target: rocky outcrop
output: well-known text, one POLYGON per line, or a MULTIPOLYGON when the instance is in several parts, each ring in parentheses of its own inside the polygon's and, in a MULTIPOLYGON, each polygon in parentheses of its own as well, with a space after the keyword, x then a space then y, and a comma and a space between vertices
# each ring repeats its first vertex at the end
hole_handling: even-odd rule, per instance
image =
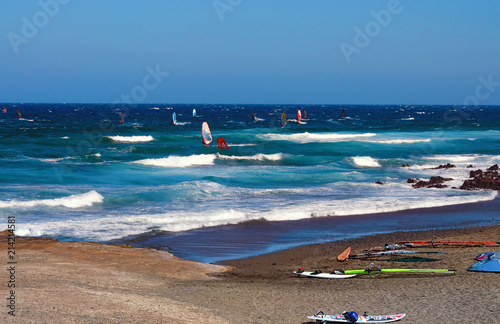
MULTIPOLYGON (((438 176, 432 176, 429 181, 425 181, 421 180, 414 182, 412 186, 414 188, 420 188, 424 187, 429 188, 445 188, 448 186, 443 184, 444 182, 454 180, 451 178, 445 178, 438 176)), ((406 182, 410 182, 410 180, 416 180, 411 178, 406 182)))
POLYGON ((479 170, 471 171, 470 176, 471 180, 465 180, 461 187, 459 189, 469 190, 486 189, 496 190, 500 190, 500 177, 498 172, 499 168, 498 163, 486 169, 486 171, 479 170))
POLYGON ((432 168, 430 169, 444 169, 455 168, 456 166, 452 164, 448 163, 445 165, 439 165, 438 167, 432 168))

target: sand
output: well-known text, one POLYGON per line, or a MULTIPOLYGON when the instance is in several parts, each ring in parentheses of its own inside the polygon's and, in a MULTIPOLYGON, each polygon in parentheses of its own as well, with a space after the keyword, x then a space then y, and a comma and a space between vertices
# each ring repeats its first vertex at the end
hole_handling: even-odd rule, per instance
POLYGON ((446 239, 500 241, 500 226, 415 232, 400 232, 345 241, 307 246, 246 259, 227 261, 219 265, 198 263, 179 259, 166 252, 117 245, 77 242, 62 242, 47 238, 16 238, 15 290, 16 302, 15 316, 9 315, 6 300, 11 295, 7 286, 9 279, 7 252, 8 244, 5 231, 0 238, 0 261, 3 265, 1 291, 4 302, 0 309, 0 323, 294 323, 308 323, 306 316, 320 310, 332 314, 348 310, 373 314, 408 313, 401 323, 500 323, 500 273, 472 273, 465 270, 474 262, 474 257, 481 252, 500 251, 500 247, 440 247, 419 250, 447 252, 447 255, 431 256, 441 259, 435 262, 423 263, 374 261, 383 268, 445 268, 458 270, 456 275, 416 274, 384 275, 374 278, 366 276, 337 280, 299 278, 291 272, 301 267, 310 270, 319 269, 324 270, 364 268, 370 261, 351 259, 341 264, 335 257, 349 245, 355 254, 371 247, 403 240, 418 239, 429 240, 435 238, 446 239))

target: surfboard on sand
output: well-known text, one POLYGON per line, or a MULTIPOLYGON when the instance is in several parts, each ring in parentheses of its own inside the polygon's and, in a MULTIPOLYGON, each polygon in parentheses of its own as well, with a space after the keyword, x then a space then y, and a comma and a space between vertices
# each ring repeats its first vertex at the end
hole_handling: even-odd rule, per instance
POLYGON ((312 316, 307 316, 308 319, 314 320, 318 323, 365 323, 363 322, 372 323, 386 323, 395 322, 400 320, 406 316, 405 313, 390 315, 368 315, 366 314, 362 315, 358 315, 353 312, 344 312, 343 314, 331 315, 326 315, 321 311, 312 316), (354 313, 357 319, 351 319, 354 313))
POLYGON ((310 277, 328 279, 340 279, 351 278, 355 276, 356 276, 356 274, 352 274, 332 273, 323 273, 323 272, 319 270, 314 271, 304 271, 302 268, 293 272, 298 275, 300 277, 304 276, 305 277, 310 277))
POLYGON ((351 247, 348 247, 347 249, 340 254, 337 258, 337 260, 342 262, 347 260, 349 256, 351 251, 351 247))

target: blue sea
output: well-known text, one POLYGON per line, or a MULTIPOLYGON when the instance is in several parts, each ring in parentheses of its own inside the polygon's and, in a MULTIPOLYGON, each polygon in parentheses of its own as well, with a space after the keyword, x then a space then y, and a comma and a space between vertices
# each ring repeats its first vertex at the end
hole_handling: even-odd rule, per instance
POLYGON ((498 191, 469 191, 456 189, 469 177, 470 170, 483 169, 500 162, 500 106, 322 105, 272 105, 150 104, 130 105, 82 104, 5 104, 6 112, 0 111, 0 172, 1 176, 0 211, 6 227, 8 215, 16 215, 16 234, 24 236, 49 236, 64 240, 130 243, 169 251, 183 258, 207 262, 213 262, 261 254, 301 245, 401 230, 415 230, 495 224, 500 223, 498 191), (447 188, 412 188, 407 178, 427 179, 436 175, 452 178, 447 188), (214 141, 208 146, 202 145, 202 122, 208 122, 214 141), (217 138, 224 138, 230 150, 218 149, 217 138), (457 167, 449 169, 431 169, 447 162, 457 167), (304 119, 299 123, 297 119, 299 109, 304 119), (288 122, 282 127, 284 112, 288 122), (174 111, 178 122, 171 122, 174 111))

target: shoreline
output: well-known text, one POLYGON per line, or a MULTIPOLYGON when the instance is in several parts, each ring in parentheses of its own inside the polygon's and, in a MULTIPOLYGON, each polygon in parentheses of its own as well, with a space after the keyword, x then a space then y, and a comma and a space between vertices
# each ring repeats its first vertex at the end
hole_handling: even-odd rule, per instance
MULTIPOLYGON (((5 306, 0 317, 15 323, 66 322, 81 323, 121 323, 125 322, 166 323, 234 323, 236 318, 245 318, 246 323, 275 323, 277 318, 285 319, 285 323, 307 323, 306 316, 321 310, 330 314, 350 310, 372 314, 386 314, 403 312, 409 315, 401 322, 414 324, 450 321, 449 318, 467 322, 476 321, 479 313, 483 322, 493 322, 498 319, 497 312, 500 301, 500 282, 495 273, 473 273, 465 270, 474 262, 473 258, 479 253, 500 249, 489 247, 448 247, 429 249, 445 252, 439 261, 428 263, 383 262, 383 268, 446 268, 458 270, 456 275, 413 274, 409 275, 383 275, 374 279, 364 276, 347 279, 331 279, 298 278, 291 272, 300 267, 310 270, 319 269, 323 270, 364 268, 369 261, 351 259, 341 264, 334 258, 350 245, 354 254, 371 247, 402 240, 422 239, 429 240, 438 237, 442 239, 500 241, 500 225, 478 227, 381 234, 327 243, 309 245, 244 259, 225 261, 215 265, 183 260, 162 251, 107 244, 82 242, 62 242, 48 238, 16 238, 16 248, 19 256, 19 285, 16 289, 18 316, 12 321, 5 306)), ((2 263, 7 264, 6 241, 4 235, 0 239, 2 263)), ((5 286, 0 290, 4 296, 8 293, 5 286)))
POLYGON ((336 216, 309 218, 291 221, 254 221, 245 223, 203 228, 181 232, 159 232, 142 234, 131 238, 111 241, 115 243, 130 244, 136 247, 153 248, 167 251, 181 258, 206 263, 219 263, 230 260, 242 259, 289 249, 299 246, 340 241, 353 238, 404 231, 408 232, 460 228, 500 224, 500 213, 496 212, 500 207, 500 194, 492 200, 488 201, 438 207, 411 209, 391 212, 346 216, 336 216))

